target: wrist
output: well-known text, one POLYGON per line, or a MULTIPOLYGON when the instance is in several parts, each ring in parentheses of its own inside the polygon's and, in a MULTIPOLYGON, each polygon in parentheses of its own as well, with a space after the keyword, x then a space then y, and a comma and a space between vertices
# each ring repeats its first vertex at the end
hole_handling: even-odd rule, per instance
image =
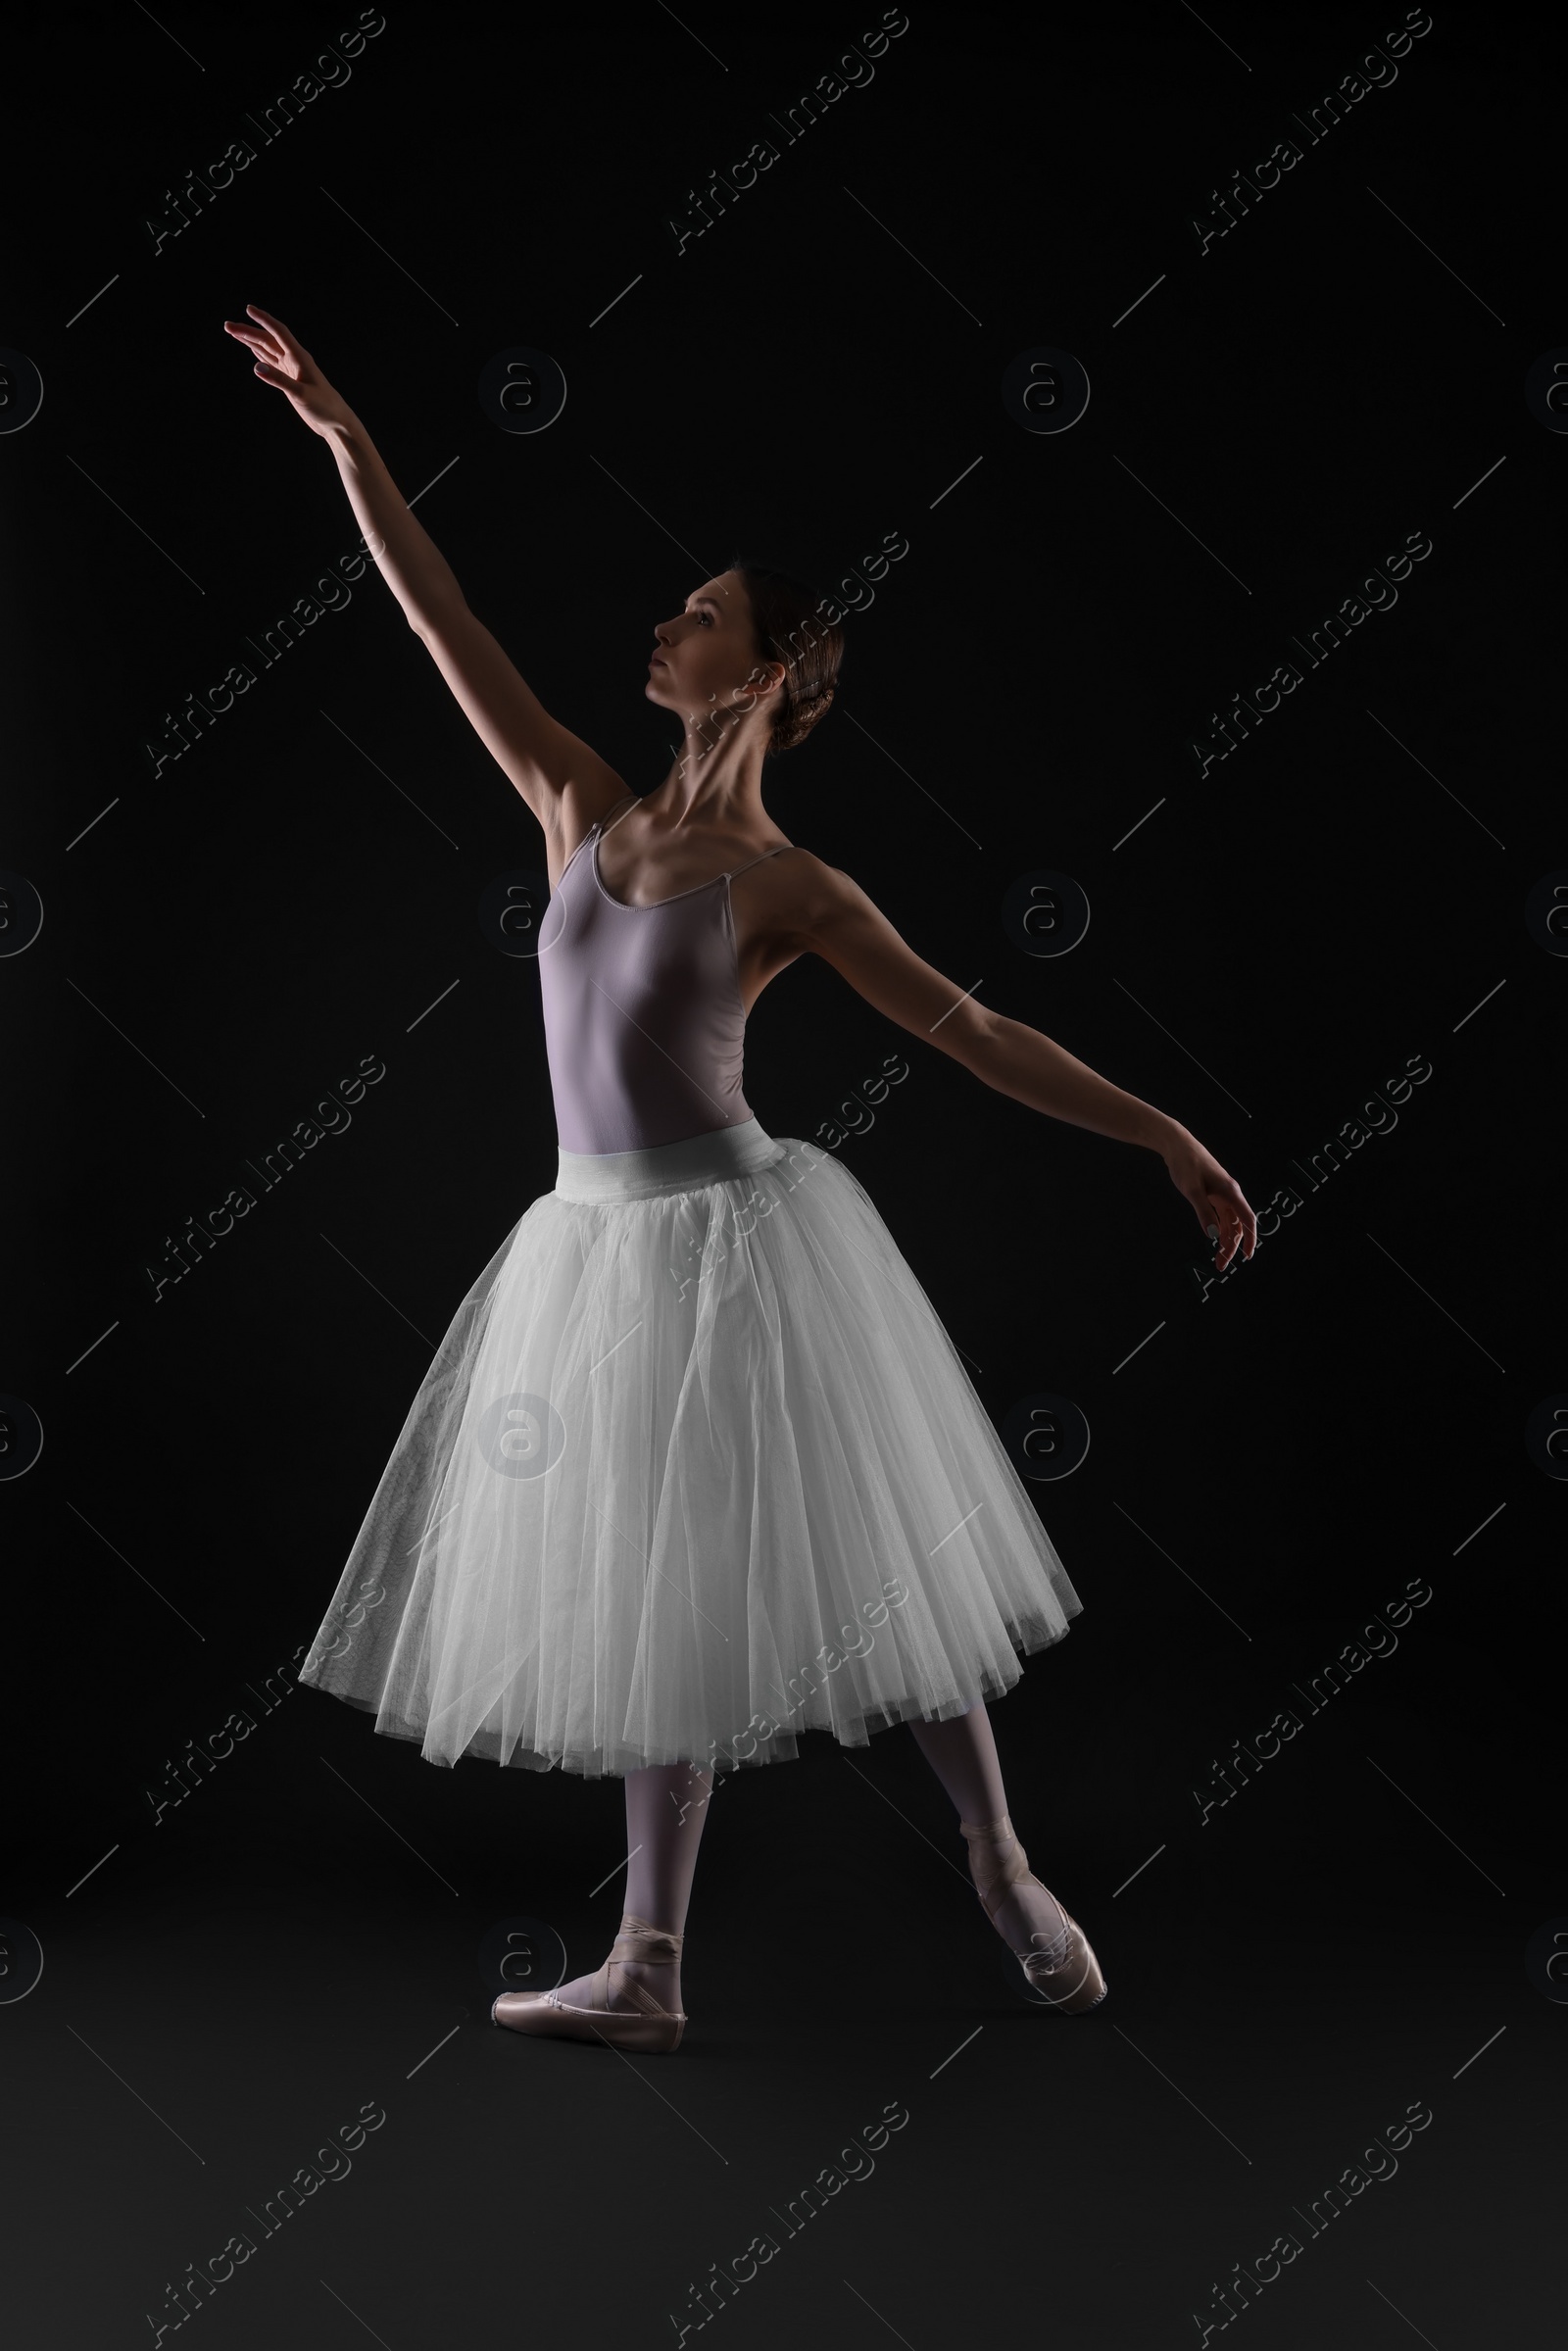
POLYGON ((368 447, 368 440, 357 416, 344 404, 340 404, 339 410, 318 426, 318 435, 332 448, 334 456, 341 460, 363 458, 368 447))
POLYGON ((1150 1105, 1146 1105, 1147 1123, 1145 1131, 1138 1139, 1144 1146, 1168 1161, 1172 1151, 1179 1144, 1189 1140, 1188 1131, 1175 1119, 1150 1105))

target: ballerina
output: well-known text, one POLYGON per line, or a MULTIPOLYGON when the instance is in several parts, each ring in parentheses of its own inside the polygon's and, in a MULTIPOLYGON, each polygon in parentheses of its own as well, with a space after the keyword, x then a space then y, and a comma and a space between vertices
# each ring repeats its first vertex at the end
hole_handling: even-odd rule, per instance
POLYGON ((1038 1030, 991 1012, 911 950, 856 880, 782 836, 763 806, 763 762, 804 743, 832 705, 844 643, 807 587, 773 568, 739 558, 655 627, 645 697, 680 722, 684 740, 662 783, 643 796, 540 704, 400 495, 362 421, 281 321, 253 306, 224 328, 333 455, 368 550, 462 710, 541 828, 552 895, 538 936, 541 1000, 558 1133, 558 1183, 522 1212, 472 1285, 414 1400, 299 1679, 365 1710, 440 1765, 465 1756, 625 1780, 627 1906, 607 1961, 548 1994, 502 1993, 491 2017, 513 2031, 668 2052, 684 2033, 679 1967, 698 1849, 717 1774, 794 1757, 802 1730, 826 1730, 848 1747, 905 1721, 955 1806, 976 1894, 1044 2007, 1081 2016, 1105 1998, 1104 1977, 1083 1929, 1033 1872, 1013 1829, 986 1702, 1015 1686, 1023 1655, 1059 1641, 1082 1603, 939 1318, 858 1179, 831 1153, 763 1132, 741 1091, 745 1017, 764 988, 803 954, 816 954, 881 1012, 1028 1108, 1156 1153, 1225 1264, 1256 1249, 1256 1218, 1235 1180, 1179 1121, 1109 1083, 1038 1030))

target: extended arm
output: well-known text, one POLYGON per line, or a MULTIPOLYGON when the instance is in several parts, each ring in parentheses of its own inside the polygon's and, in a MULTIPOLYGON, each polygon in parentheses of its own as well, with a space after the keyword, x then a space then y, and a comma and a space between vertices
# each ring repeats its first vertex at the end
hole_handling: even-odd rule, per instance
POLYGON ((626 788, 613 769, 546 710, 492 634, 473 614, 448 563, 405 502, 365 426, 289 330, 266 313, 247 305, 251 324, 225 320, 225 330, 252 350, 256 375, 286 394, 297 414, 330 447, 368 550, 482 741, 558 847, 564 831, 577 838, 626 788))
POLYGON ((1204 1229, 1219 1227, 1216 1265, 1223 1268, 1240 1246, 1250 1258, 1256 1245, 1256 1217, 1235 1181, 1180 1122, 1104 1079, 1040 1031, 992 1011, 917 955, 852 878, 813 859, 802 903, 798 943, 826 960, 876 1008, 956 1059, 988 1085, 1040 1112, 1157 1153, 1204 1229))
POLYGON ((321 436, 329 447, 368 548, 415 632, 425 639, 445 621, 447 625, 466 601, 447 561, 403 499, 362 420, 344 403, 341 416, 333 418, 321 436))

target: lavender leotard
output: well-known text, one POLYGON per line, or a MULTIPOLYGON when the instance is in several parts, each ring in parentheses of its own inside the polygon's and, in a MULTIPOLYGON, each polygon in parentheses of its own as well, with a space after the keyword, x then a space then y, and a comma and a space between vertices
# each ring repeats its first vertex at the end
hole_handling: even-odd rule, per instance
POLYGON ((560 1148, 566 1154, 620 1153, 670 1145, 753 1120, 742 1090, 745 1021, 727 872, 648 906, 632 906, 612 897, 599 874, 598 843, 607 827, 597 821, 564 869, 540 928, 539 966, 543 1015, 560 1148))

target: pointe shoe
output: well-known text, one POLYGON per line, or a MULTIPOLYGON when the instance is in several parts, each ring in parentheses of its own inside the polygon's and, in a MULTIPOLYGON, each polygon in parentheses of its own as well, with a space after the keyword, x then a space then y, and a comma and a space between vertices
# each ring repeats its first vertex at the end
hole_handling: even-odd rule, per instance
POLYGON ((632 1914, 624 1914, 611 1955, 592 1979, 589 2006, 564 2004, 558 1993, 501 1993, 491 2006, 491 2023, 538 2037, 565 2037, 601 2041, 618 2049, 649 2053, 670 2052, 678 2047, 687 2019, 683 2011, 664 2009, 641 1984, 626 1977, 622 1963, 630 1959, 644 1965, 678 1966, 684 1935, 662 1931, 632 1914), (612 1995, 631 2006, 610 2006, 612 1995))
MULTIPOLYGON (((1065 1923, 1065 1936, 1053 1939, 1042 1934, 1033 1935, 1029 1950, 1014 1950, 1032 1990, 1060 2013, 1083 2014, 1099 2007, 1108 1989, 1095 1954, 1081 1928, 1054 1896, 1051 1896, 1065 1923)), ((960 1830, 968 1845, 971 1874, 984 1908, 992 1921, 1010 1887, 1027 1883, 1050 1894, 1029 1869, 1026 1854, 1006 1815, 992 1823, 959 1823, 960 1830)))

